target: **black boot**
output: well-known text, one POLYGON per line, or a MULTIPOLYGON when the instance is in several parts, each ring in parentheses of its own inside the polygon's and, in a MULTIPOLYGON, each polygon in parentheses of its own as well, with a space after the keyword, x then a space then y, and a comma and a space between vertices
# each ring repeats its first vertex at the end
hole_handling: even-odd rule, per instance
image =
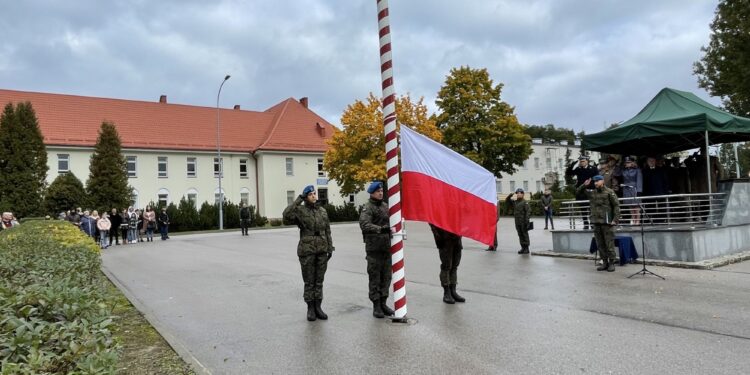
POLYGON ((307 320, 310 321, 315 321, 316 319, 316 314, 315 310, 314 301, 307 301, 308 310, 307 311, 307 320))
POLYGON ((457 294, 456 289, 456 284, 451 284, 449 288, 450 288, 451 295, 455 301, 456 302, 460 302, 462 303, 466 301, 463 297, 457 294))
POLYGON ((385 317, 380 301, 373 301, 373 316, 376 318, 381 319, 385 317))
POLYGON ((615 260, 613 259, 608 262, 608 266, 606 270, 609 272, 614 272, 615 270, 615 260))
POLYGON ((522 246, 522 249, 517 253, 520 254, 529 254, 529 251, 528 246, 522 246))
POLYGON ((385 316, 392 316, 395 314, 394 310, 393 310, 387 306, 386 301, 387 303, 387 297, 384 297, 380 299, 381 304, 381 308, 385 316))
POLYGON ((443 302, 449 304, 455 304, 455 301, 452 294, 449 286, 444 286, 444 291, 443 302))
POLYGON ((315 300, 314 302, 314 306, 315 316, 319 319, 323 320, 327 320, 328 318, 327 314, 325 314, 321 308, 321 304, 322 300, 315 300))
POLYGON ((602 265, 599 266, 595 269, 598 271, 604 271, 608 269, 608 261, 604 260, 602 265))

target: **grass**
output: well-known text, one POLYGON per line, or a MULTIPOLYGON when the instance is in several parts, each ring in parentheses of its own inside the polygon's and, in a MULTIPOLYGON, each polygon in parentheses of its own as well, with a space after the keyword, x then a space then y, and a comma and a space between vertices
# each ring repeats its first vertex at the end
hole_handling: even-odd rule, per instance
POLYGON ((114 285, 110 283, 111 292, 118 296, 114 313, 117 317, 115 321, 115 336, 122 345, 122 351, 120 357, 117 374, 128 375, 150 375, 155 374, 196 375, 192 369, 171 347, 143 316, 114 285))

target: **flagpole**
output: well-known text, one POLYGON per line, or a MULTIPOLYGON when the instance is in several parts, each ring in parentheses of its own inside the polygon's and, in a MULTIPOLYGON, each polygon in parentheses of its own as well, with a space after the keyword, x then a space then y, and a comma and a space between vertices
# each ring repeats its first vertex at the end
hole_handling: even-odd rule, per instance
POLYGON ((399 170, 399 148, 396 127, 395 96, 393 83, 392 57, 388 0, 376 0, 378 12, 378 26, 380 41, 380 54, 382 89, 382 104, 383 108, 386 158, 389 216, 389 225, 395 232, 391 239, 392 277, 393 296, 395 308, 394 321, 405 322, 407 312, 402 232, 401 200, 399 170))

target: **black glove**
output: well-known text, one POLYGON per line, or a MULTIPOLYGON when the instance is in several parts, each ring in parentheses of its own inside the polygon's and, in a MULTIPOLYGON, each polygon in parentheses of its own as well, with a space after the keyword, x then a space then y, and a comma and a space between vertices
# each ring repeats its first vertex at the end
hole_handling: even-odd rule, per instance
POLYGON ((299 199, 304 201, 305 199, 305 195, 304 197, 301 193, 298 197, 299 199))
POLYGON ((380 233, 386 234, 390 234, 390 227, 388 226, 384 226, 382 227, 381 228, 380 233))

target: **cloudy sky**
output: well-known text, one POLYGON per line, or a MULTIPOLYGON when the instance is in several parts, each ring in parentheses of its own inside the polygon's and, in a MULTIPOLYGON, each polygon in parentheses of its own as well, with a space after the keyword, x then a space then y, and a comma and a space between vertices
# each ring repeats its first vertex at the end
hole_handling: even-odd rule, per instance
MULTIPOLYGON (((221 106, 242 105, 243 109, 263 110, 286 98, 308 96, 312 109, 336 125, 346 105, 373 92, 380 96, 379 56, 375 0, 267 0, 175 1, 28 0, 4 2, 0 30, 0 88, 151 101, 166 93, 170 103, 214 106, 219 85, 226 73, 233 76, 222 89, 221 106)), ((552 124, 592 133, 603 129, 606 124, 623 121, 635 115, 663 86, 691 91, 717 105, 719 101, 698 88, 691 64, 701 57, 700 47, 708 43, 711 22, 718 0, 390 0, 395 76, 396 93, 422 97, 434 112, 436 94, 452 67, 487 68, 495 82, 504 83, 503 99, 515 107, 520 121, 527 124, 552 124)))

